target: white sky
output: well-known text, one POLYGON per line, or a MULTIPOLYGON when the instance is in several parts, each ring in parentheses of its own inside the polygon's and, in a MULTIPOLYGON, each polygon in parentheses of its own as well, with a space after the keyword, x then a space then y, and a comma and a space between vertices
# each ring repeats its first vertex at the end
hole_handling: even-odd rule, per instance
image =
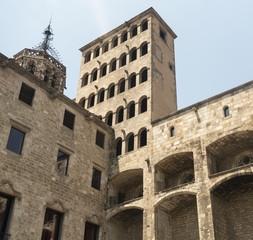
POLYGON ((51 16, 54 35, 53 45, 59 52, 63 63, 67 68, 67 89, 64 93, 71 98, 75 97, 80 68, 81 54, 79 48, 152 6, 162 17, 178 36, 175 41, 178 108, 182 108, 237 86, 253 79, 253 0, 247 0, 130 0, 124 1, 112 0, 2 0, 0 4, 0 23, 1 37, 0 52, 10 57, 24 48, 32 48, 44 39, 42 32, 47 26, 51 16))

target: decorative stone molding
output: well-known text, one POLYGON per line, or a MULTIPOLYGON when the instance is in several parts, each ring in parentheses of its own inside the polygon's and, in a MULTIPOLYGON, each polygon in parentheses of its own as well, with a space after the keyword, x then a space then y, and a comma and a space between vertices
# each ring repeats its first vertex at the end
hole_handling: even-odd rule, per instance
POLYGON ((0 181, 0 192, 8 194, 18 198, 19 201, 21 198, 21 193, 15 190, 12 183, 8 180, 4 179, 0 181))

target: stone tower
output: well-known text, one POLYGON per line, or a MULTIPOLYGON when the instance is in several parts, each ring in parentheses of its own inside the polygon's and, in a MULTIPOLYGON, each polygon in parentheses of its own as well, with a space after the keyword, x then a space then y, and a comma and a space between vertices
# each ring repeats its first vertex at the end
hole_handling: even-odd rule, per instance
POLYGON ((29 70, 29 72, 33 74, 53 88, 58 91, 63 92, 65 87, 66 81, 66 67, 59 62, 58 56, 54 49, 49 45, 52 40, 52 35, 53 35, 50 23, 47 28, 43 31, 45 36, 43 42, 34 49, 29 49, 25 48, 14 56, 15 61, 21 66, 29 70))

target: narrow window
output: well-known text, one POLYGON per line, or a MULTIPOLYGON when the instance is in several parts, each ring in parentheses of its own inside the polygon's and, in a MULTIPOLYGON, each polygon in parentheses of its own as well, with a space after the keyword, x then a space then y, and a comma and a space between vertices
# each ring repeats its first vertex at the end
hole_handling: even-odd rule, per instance
POLYGON ((111 112, 107 117, 106 121, 107 125, 112 126, 113 116, 113 115, 111 112))
POLYGON ((99 190, 100 190, 101 176, 101 171, 97 170, 98 169, 93 168, 92 178, 92 182, 91 186, 96 189, 99 190))
POLYGON ((165 40, 166 42, 166 35, 164 31, 160 29, 160 36, 164 42, 165 40))
POLYGON ((174 127, 171 127, 170 130, 170 135, 171 137, 175 136, 175 131, 174 127))
POLYGON ((132 30, 132 37, 133 37, 137 35, 137 26, 135 26, 132 30))
POLYGON ((99 236, 99 226, 88 222, 86 222, 85 227, 85 235, 84 240, 98 240, 99 236))
POLYGON ((122 139, 121 138, 117 140, 116 145, 116 156, 120 156, 122 153, 122 139))
POLYGON ((67 127, 72 130, 73 130, 74 127, 75 115, 70 112, 66 110, 65 111, 63 123, 63 125, 67 127))
POLYGON ((23 144, 25 135, 25 133, 13 127, 12 126, 10 132, 9 136, 8 141, 6 148, 11 151, 18 154, 21 154, 23 144))
POLYGON ((137 50, 135 49, 133 49, 130 54, 130 60, 131 62, 137 59, 137 50))
POLYGON ((127 150, 129 150, 127 152, 133 151, 134 149, 134 135, 133 134, 129 136, 127 144, 128 148, 127 150))
POLYGON ((67 175, 68 173, 69 157, 69 155, 59 150, 58 152, 57 161, 57 168, 60 173, 64 175, 67 175))
MULTIPOLYGON (((54 79, 51 81, 51 87, 53 87, 54 89, 55 85, 55 79, 54 79)), ((53 76, 53 78, 56 78, 54 76, 53 76)))
POLYGON ((140 105, 140 113, 146 112, 147 110, 147 98, 146 97, 142 99, 140 105))
POLYGON ((129 88, 132 88, 136 86, 136 75, 135 74, 131 76, 130 79, 129 88))
POLYGON ((145 128, 140 134, 140 147, 146 146, 147 144, 147 131, 145 128))
POLYGON ((33 97, 34 99, 35 90, 29 86, 23 83, 22 84, 19 95, 19 100, 20 100, 31 106, 32 105, 33 97))
POLYGON ((148 21, 144 21, 146 22, 143 22, 141 28, 142 32, 148 29, 148 21))
POLYGON ((141 82, 140 83, 146 82, 148 78, 147 69, 146 69, 142 71, 141 74, 141 82))
POLYGON ((45 70, 44 81, 44 82, 48 82, 49 72, 48 70, 45 70))
POLYGON ((102 77, 106 75, 107 71, 107 65, 106 65, 102 66, 101 70, 102 68, 101 75, 102 77))
POLYGON ((116 60, 113 60, 111 63, 111 72, 115 71, 116 69, 116 60))
POLYGON ((109 48, 109 44, 107 42, 104 46, 103 51, 103 53, 107 52, 109 48))
POLYGON ((148 45, 146 42, 141 48, 141 56, 143 56, 147 54, 148 52, 148 45))
POLYGON ((118 44, 118 38, 116 37, 113 41, 113 48, 117 46, 118 44))
POLYGON ((96 145, 97 145, 102 148, 104 148, 104 146, 105 134, 97 130, 96 137, 96 145))
POLYGON ((94 71, 93 72, 92 77, 92 81, 96 81, 97 79, 97 70, 96 70, 94 71))
POLYGON ((129 118, 131 118, 135 116, 135 103, 132 103, 129 107, 129 118))
POLYGON ((32 62, 30 62, 28 66, 28 69, 30 73, 34 74, 36 69, 35 68, 35 64, 32 62))
POLYGON ((97 48, 95 51, 95 58, 99 56, 100 52, 100 48, 97 48))
POLYGON ((82 79, 81 87, 86 86, 88 83, 88 75, 89 74, 85 75, 82 79))
POLYGON ((117 123, 119 123, 123 121, 124 115, 124 111, 123 106, 118 112, 117 121, 118 119, 117 123))
POLYGON ((121 64, 120 65, 121 67, 126 65, 126 54, 124 54, 121 58, 121 64))
POLYGON ((90 96, 89 101, 89 107, 90 107, 94 106, 95 100, 95 95, 94 94, 90 96))
POLYGON ((90 61, 91 59, 91 54, 92 53, 88 52, 85 57, 85 63, 90 61))
POLYGON ((86 103, 85 97, 83 100, 82 98, 79 102, 80 105, 84 108, 85 108, 85 101, 86 103))
POLYGON ((98 96, 99 103, 103 102, 104 100, 104 98, 105 90, 102 90, 99 94, 99 98, 98 96))
POLYGON ((119 93, 121 93, 125 91, 125 80, 122 80, 119 85, 119 93))
POLYGON ((11 213, 11 206, 14 199, 11 197, 7 195, 0 193, 0 239, 5 240, 5 239, 7 240, 10 235, 10 234, 7 233, 7 225, 9 221, 11 213))
POLYGON ((122 35, 122 43, 126 41, 127 41, 127 32, 124 32, 122 35))
POLYGON ((47 208, 45 214, 43 227, 42 236, 41 240, 56 240, 60 239, 60 227, 62 219, 62 213, 56 211, 51 209, 47 208))
POLYGON ((227 105, 225 108, 224 106, 224 116, 227 117, 230 115, 229 108, 227 105))
POLYGON ((115 85, 112 85, 109 90, 109 98, 110 98, 114 97, 115 91, 115 85))

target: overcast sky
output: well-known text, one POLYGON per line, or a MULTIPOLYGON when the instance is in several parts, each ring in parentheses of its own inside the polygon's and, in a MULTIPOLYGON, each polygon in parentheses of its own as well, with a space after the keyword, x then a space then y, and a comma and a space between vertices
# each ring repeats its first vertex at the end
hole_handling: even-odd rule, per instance
POLYGON ((127 0, 123 1, 115 0, 8 0, 2 0, 0 4, 0 27, 1 31, 0 50, 6 56, 11 57, 16 53, 25 48, 32 48, 42 41, 43 37, 42 32, 47 26, 51 17, 54 36, 53 45, 59 52, 62 62, 67 68, 67 89, 64 93, 71 98, 75 98, 80 67, 81 55, 79 48, 152 6, 175 32, 178 37, 175 41, 177 93, 179 109, 195 103, 249 81, 253 79, 253 0, 127 0))

